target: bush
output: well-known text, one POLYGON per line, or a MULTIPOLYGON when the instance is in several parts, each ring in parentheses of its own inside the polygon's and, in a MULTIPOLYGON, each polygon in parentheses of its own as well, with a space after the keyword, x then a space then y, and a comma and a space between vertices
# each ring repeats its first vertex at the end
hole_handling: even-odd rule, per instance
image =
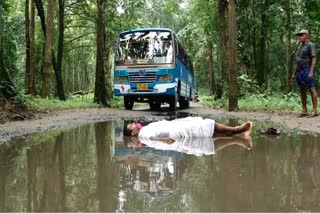
POLYGON ((259 88, 257 81, 253 79, 248 76, 249 75, 243 74, 239 76, 237 80, 238 81, 238 85, 239 93, 238 91, 239 97, 249 94, 256 93, 260 91, 260 86, 259 88))
MULTIPOLYGON (((252 111, 287 111, 300 112, 301 108, 300 98, 298 94, 291 92, 289 94, 283 95, 276 94, 271 96, 263 93, 255 94, 246 94, 239 98, 238 106, 239 105, 239 110, 252 111)), ((226 97, 218 100, 214 100, 214 98, 209 96, 200 96, 200 102, 205 105, 210 107, 217 108, 227 108, 228 104, 228 101, 226 97)), ((308 97, 307 102, 308 105, 311 105, 311 99, 312 98, 308 97)))

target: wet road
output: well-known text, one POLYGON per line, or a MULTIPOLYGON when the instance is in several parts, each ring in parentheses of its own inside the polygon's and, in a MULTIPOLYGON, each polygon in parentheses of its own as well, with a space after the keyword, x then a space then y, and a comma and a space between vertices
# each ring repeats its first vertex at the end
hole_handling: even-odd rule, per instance
MULTIPOLYGON (((122 131, 124 122, 121 118, 108 121, 88 124, 62 130, 56 130, 45 133, 35 134, 0 145, 0 211, 9 212, 63 212, 67 211, 78 212, 233 212, 273 212, 320 211, 319 182, 319 138, 315 135, 283 131, 279 137, 264 136, 258 133, 258 129, 273 125, 256 122, 253 135, 253 147, 249 152, 242 143, 231 144, 220 149, 216 141, 213 154, 208 155, 198 154, 197 155, 167 150, 159 150, 142 145, 123 136, 122 131)), ((165 113, 159 113, 158 117, 170 119, 188 116, 183 114, 171 116, 165 113)), ((243 122, 235 120, 218 120, 233 125, 243 122)), ((195 149, 200 147, 196 141, 195 149)))

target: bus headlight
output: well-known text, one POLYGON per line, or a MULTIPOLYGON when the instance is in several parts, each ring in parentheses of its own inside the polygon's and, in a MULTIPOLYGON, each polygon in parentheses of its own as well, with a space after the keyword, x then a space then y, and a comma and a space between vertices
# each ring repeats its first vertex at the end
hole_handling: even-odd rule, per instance
POLYGON ((172 81, 172 75, 160 75, 162 76, 158 76, 158 80, 159 82, 163 82, 172 81))
POLYGON ((114 79, 116 83, 127 83, 128 81, 128 77, 126 76, 116 76, 114 79))

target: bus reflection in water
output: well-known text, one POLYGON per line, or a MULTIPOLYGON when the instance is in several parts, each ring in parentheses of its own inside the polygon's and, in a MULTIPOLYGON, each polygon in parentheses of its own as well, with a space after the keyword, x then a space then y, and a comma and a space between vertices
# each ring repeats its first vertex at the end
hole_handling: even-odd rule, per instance
POLYGON ((118 207, 117 212, 122 212, 132 206, 130 203, 130 198, 138 198, 151 202, 157 199, 162 199, 173 196, 177 192, 180 172, 177 164, 185 157, 184 154, 173 151, 162 151, 143 146, 138 149, 136 147, 132 147, 132 143, 130 137, 124 137, 123 139, 124 143, 116 145, 115 151, 116 171, 117 175, 116 176, 119 180, 117 185, 119 189, 118 194, 118 207))
MULTIPOLYGON (((123 136, 122 127, 116 130, 115 136, 114 159, 114 173, 118 204, 116 212, 124 212, 139 211, 139 207, 145 211, 149 209, 151 210, 169 199, 172 200, 172 198, 178 197, 178 191, 180 191, 178 187, 180 175, 185 172, 185 166, 184 159, 186 158, 186 154, 174 151, 164 150, 156 150, 141 143, 137 138, 133 138, 129 136, 123 136)), ((150 122, 142 122, 143 126, 150 122)), ((126 122, 122 125, 125 126, 126 122)))
POLYGON ((172 195, 176 189, 177 173, 176 174, 175 163, 176 165, 174 158, 170 157, 151 157, 125 156, 115 158, 119 166, 119 171, 121 179, 121 186, 127 189, 133 190, 139 193, 142 193, 147 196, 153 198, 164 197, 172 195))

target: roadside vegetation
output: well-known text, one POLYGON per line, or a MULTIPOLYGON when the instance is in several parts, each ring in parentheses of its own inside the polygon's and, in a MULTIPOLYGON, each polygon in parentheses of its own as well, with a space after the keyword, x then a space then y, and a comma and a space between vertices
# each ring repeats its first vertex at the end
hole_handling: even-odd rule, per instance
MULTIPOLYGON (((92 102, 94 95, 93 93, 88 93, 90 94, 73 96, 65 101, 62 101, 58 99, 52 98, 46 98, 27 96, 23 96, 22 98, 27 107, 31 110, 40 111, 63 110, 70 109, 95 108, 100 107, 100 105, 96 103, 92 102)), ((113 98, 110 103, 110 107, 115 108, 123 106, 123 103, 122 98, 117 97, 113 97, 113 98)))
POLYGON ((233 0, 100 0, 61 0, 57 1, 49 0, 0 0, 0 111, 12 110, 11 105, 19 107, 24 105, 33 110, 46 110, 95 107, 99 106, 122 107, 122 97, 112 97, 112 85, 115 49, 114 45, 119 32, 129 29, 151 27, 171 28, 192 59, 195 74, 197 89, 203 104, 217 108, 264 111, 300 111, 300 102, 296 85, 289 80, 295 67, 298 44, 295 33, 305 27, 311 31, 311 41, 315 44, 319 44, 320 38, 320 2, 313 0, 308 1, 298 0, 294 1, 274 0, 263 1, 233 0), (86 95, 70 96, 78 91, 92 92, 86 95), (17 101, 25 101, 17 106, 17 101))
MULTIPOLYGON (((239 98, 239 110, 246 111, 269 111, 292 112, 298 112, 301 110, 300 103, 300 99, 298 94, 292 92, 286 95, 276 94, 250 94, 243 96, 239 98)), ((92 93, 82 96, 74 96, 66 101, 62 101, 58 99, 50 98, 52 99, 38 97, 24 96, 23 99, 26 105, 30 110, 39 111, 48 111, 61 110, 72 109, 93 108, 97 108, 101 105, 92 102, 94 94, 92 93)), ((215 99, 215 97, 206 95, 200 95, 199 99, 201 104, 216 109, 228 109, 228 103, 227 98, 215 99)), ((116 108, 123 107, 123 101, 122 97, 113 97, 110 104, 110 108, 116 108)), ((311 100, 312 99, 308 98, 308 105, 311 106, 311 100)))
MULTIPOLYGON (((246 75, 242 75, 238 77, 238 83, 239 87, 238 94, 238 109, 242 111, 267 111, 271 112, 275 111, 286 112, 301 112, 301 104, 300 97, 297 91, 292 91, 286 94, 280 91, 276 92, 271 88, 264 90, 258 84, 253 78, 250 78, 246 75)), ((222 91, 213 95, 209 96, 210 92, 205 88, 199 88, 199 99, 201 104, 214 108, 228 109, 228 99, 224 92, 222 91)), ((308 96, 307 101, 307 105, 311 107, 311 98, 312 97, 308 96)))
MULTIPOLYGON (((257 94, 247 95, 239 98, 239 110, 246 111, 266 111, 271 112, 275 111, 280 112, 301 112, 300 100, 299 95, 295 93, 291 93, 287 95, 275 94, 270 95, 266 94, 257 94)), ((218 108, 227 109, 227 103, 228 103, 226 98, 220 99, 215 100, 213 96, 200 96, 200 103, 207 106, 214 108, 218 108)), ((308 105, 311 106, 311 100, 312 99, 308 98, 308 105)))

